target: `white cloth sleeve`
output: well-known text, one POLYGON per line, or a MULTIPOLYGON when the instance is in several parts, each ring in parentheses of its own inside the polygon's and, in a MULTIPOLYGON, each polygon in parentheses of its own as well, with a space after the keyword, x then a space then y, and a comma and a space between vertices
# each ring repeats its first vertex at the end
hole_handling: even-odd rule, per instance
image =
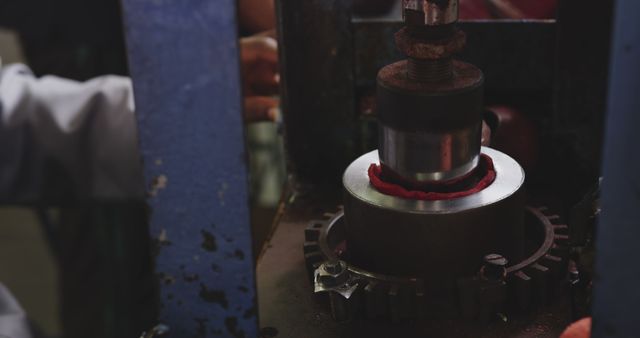
POLYGON ((84 82, 79 82, 53 76, 38 78, 24 65, 12 65, 0 69, 0 199, 17 200, 36 200, 43 195, 45 188, 56 185, 48 183, 47 165, 52 163, 68 177, 72 186, 68 187, 75 198, 120 199, 142 198, 144 189, 141 162, 138 150, 132 86, 129 78, 118 76, 103 76, 84 82))
POLYGON ((27 316, 25 312, 14 297, 4 285, 0 283, 0 337, 17 338, 31 338, 32 336, 29 328, 27 316))

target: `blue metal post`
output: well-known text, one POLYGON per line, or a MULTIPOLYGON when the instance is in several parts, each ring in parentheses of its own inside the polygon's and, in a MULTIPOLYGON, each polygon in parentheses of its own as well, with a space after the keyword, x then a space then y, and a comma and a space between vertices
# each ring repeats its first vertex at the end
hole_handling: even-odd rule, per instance
POLYGON ((151 235, 157 244, 156 269, 160 284, 160 322, 170 326, 170 337, 257 337, 254 267, 252 257, 247 188, 248 188, 242 117, 242 104, 235 0, 123 0, 124 21, 128 47, 130 68, 134 84, 140 143, 148 187, 151 218, 151 235))
POLYGON ((640 106, 640 22, 637 17, 640 12, 640 0, 616 0, 615 10, 609 85, 606 135, 603 172, 604 176, 602 191, 602 213, 598 227, 597 240, 597 253, 595 289, 593 312, 594 318, 594 328, 593 337, 637 337, 639 333, 638 314, 640 306, 640 265, 638 261, 640 245, 640 106))

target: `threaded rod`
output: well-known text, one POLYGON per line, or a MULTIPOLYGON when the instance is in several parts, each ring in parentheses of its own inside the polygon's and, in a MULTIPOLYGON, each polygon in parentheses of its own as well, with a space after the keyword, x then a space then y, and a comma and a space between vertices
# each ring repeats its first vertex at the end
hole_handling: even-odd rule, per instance
POLYGON ((452 59, 448 58, 432 60, 409 58, 407 66, 408 77, 413 80, 421 82, 439 82, 450 79, 453 75, 453 66, 452 59))

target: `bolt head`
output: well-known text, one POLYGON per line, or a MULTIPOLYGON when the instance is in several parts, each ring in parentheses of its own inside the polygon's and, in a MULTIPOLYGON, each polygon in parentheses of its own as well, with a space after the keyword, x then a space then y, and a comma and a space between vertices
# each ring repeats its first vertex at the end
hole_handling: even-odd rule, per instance
POLYGON ((483 257, 484 264, 481 269, 480 274, 482 278, 489 280, 503 280, 506 276, 506 267, 508 263, 507 259, 501 255, 497 254, 489 254, 483 257))
POLYGON ((507 259, 501 255, 497 254, 489 254, 485 256, 483 260, 486 266, 487 265, 499 267, 506 267, 508 263, 507 259))
POLYGON ((344 266, 342 262, 340 261, 330 261, 323 264, 323 268, 327 273, 335 275, 340 273, 344 270, 344 266))
POLYGON ((345 263, 341 261, 330 261, 322 264, 318 269, 317 277, 317 281, 324 285, 328 287, 334 287, 340 285, 344 283, 348 280, 349 276, 345 263))

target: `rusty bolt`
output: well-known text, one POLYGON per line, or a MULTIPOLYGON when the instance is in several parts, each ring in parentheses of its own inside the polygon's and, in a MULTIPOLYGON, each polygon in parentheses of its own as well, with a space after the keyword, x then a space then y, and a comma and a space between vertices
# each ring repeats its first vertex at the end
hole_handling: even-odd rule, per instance
POLYGON ((422 39, 412 37, 409 33, 407 28, 405 27, 398 31, 395 35, 396 44, 400 51, 409 57, 419 59, 424 59, 435 60, 449 57, 463 49, 466 41, 466 36, 464 32, 458 29, 457 28, 451 38, 437 41, 429 41, 422 39))
POLYGON ((509 261, 504 257, 498 254, 489 254, 483 257, 483 261, 484 263, 481 269, 480 275, 485 279, 492 280, 502 280, 506 278, 506 267, 509 261))

